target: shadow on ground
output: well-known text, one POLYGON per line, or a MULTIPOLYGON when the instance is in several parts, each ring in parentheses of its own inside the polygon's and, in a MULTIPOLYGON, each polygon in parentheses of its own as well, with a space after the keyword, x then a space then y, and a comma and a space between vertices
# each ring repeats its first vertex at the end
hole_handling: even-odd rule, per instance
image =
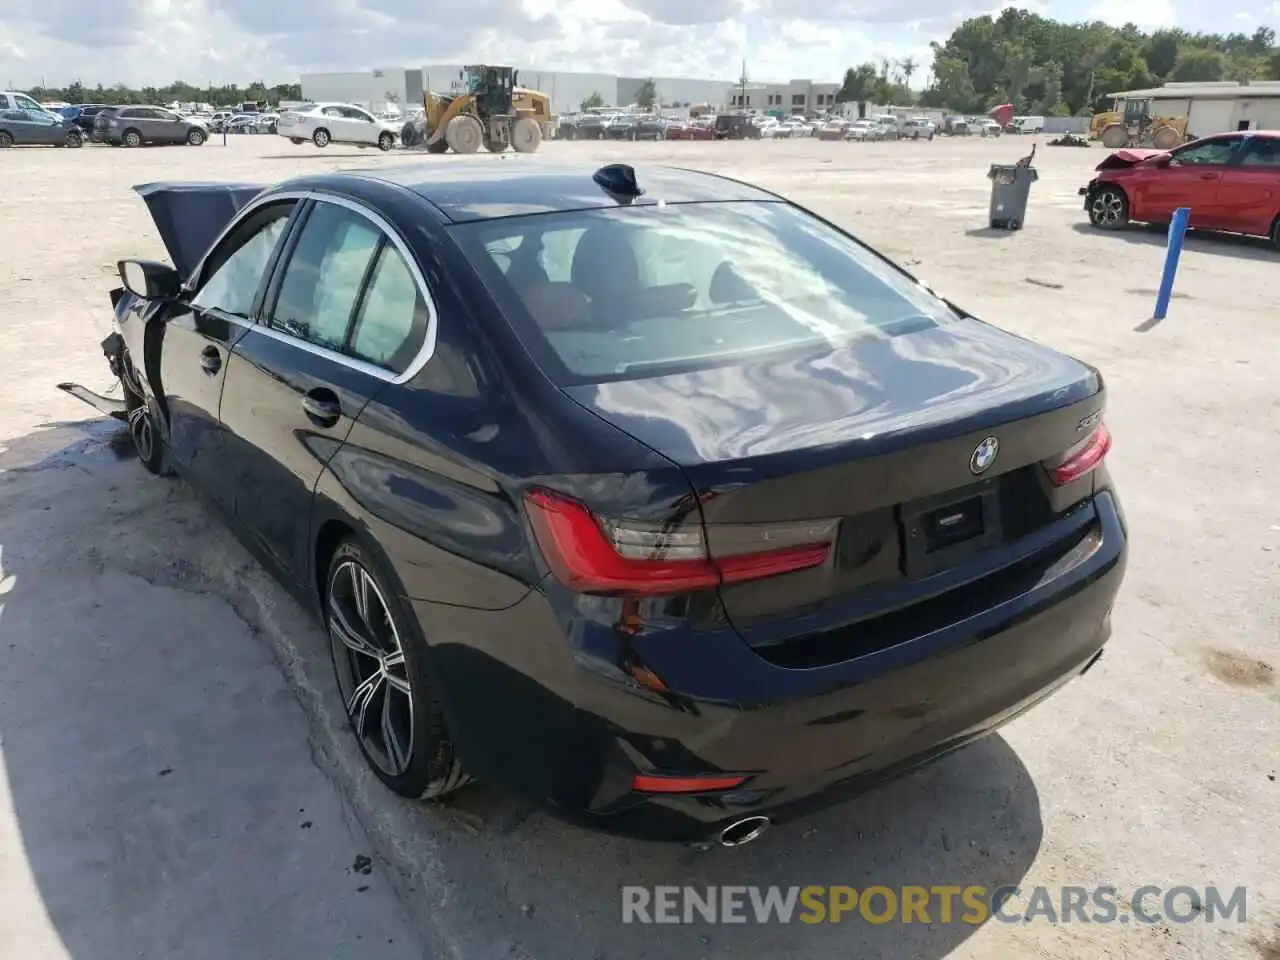
POLYGON ((416 955, 550 960, 833 957, 941 959, 977 929, 958 922, 872 925, 853 914, 839 924, 622 925, 622 886, 847 885, 1017 885, 1035 858, 1043 834, 1037 791, 1017 755, 996 735, 864 797, 774 829, 746 848, 705 850, 635 842, 583 832, 482 785, 469 787, 446 807, 409 803, 392 796, 367 773, 342 718, 322 633, 178 481, 152 478, 131 460, 117 424, 94 421, 51 428, 0 448, 0 548, 10 590, 0 601, 0 654, 6 663, 0 705, 5 767, 29 871, 52 924, 72 958, 268 956, 278 958, 407 956, 414 935, 416 955), (413 936, 406 937, 382 892, 390 881, 408 910, 413 936), (350 869, 367 851, 370 874, 350 869), (344 819, 339 789, 359 823, 344 819))
POLYGON ((7 958, 224 960, 228 957, 420 958, 424 949, 387 877, 352 869, 372 846, 338 792, 310 759, 308 726, 267 645, 235 609, 234 590, 219 590, 191 560, 190 543, 223 537, 183 486, 150 478, 134 461, 127 435, 115 420, 53 427, 0 447, 0 793, 0 852, 26 855, 0 858, 0 954, 7 958))
MULTIPOLYGON (((1280 253, 1265 239, 1233 234, 1196 230, 1189 231, 1184 240, 1184 251, 1231 258, 1273 262, 1280 261, 1280 253)), ((1102 231, 1085 222, 1072 224, 1072 230, 1093 236, 1130 243, 1162 247, 1168 246, 1168 226, 1133 224, 1124 230, 1102 231)))
POLYGON ((984 228, 972 228, 965 231, 965 235, 972 238, 997 240, 1013 238, 1019 232, 1001 228, 986 227, 984 228))

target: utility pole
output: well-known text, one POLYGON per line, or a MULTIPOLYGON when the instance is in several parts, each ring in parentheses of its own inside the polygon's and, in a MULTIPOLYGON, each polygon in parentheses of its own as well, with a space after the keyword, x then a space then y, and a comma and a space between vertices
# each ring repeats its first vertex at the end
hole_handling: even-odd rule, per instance
POLYGON ((748 79, 745 58, 742 62, 742 67, 740 79, 739 94, 739 106, 740 110, 746 111, 746 91, 748 79))

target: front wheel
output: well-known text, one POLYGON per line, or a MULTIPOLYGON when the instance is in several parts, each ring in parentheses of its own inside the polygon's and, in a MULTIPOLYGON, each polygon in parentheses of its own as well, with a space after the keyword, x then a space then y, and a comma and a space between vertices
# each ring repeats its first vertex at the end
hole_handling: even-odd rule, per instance
POLYGON ((1090 201, 1088 210, 1090 221, 1097 229, 1114 230, 1124 228, 1129 222, 1128 198, 1120 188, 1108 185, 1097 189, 1090 201))
POLYGON ((426 645, 420 641, 416 626, 373 555, 352 539, 340 543, 330 563, 324 600, 326 621, 337 682, 353 733, 368 764, 381 781, 397 794, 413 799, 438 797, 462 787, 469 780, 456 757, 434 689, 432 678, 424 662, 426 645))
POLYGON ((67 136, 65 145, 69 148, 79 148, 83 146, 84 139, 82 134, 77 131, 71 131, 67 136))
POLYGON ((513 124, 510 131, 510 137, 513 148, 519 153, 533 153, 537 151, 542 141, 542 130, 537 121, 530 117, 520 117, 513 124))
POLYGON ((1271 241, 1276 250, 1280 252, 1280 216, 1277 216, 1272 225, 1270 236, 1271 241))
POLYGON ((11 134, 6 131, 0 131, 0 149, 12 147, 14 144, 14 139, 11 134))
POLYGON ((171 472, 166 448, 160 434, 160 414, 154 401, 146 399, 139 382, 138 373, 128 353, 123 352, 119 369, 119 376, 126 404, 128 428, 138 460, 147 471, 155 475, 164 476, 171 472))
POLYGON ((384 152, 390 151, 394 147, 395 139, 394 135, 388 132, 383 132, 378 139, 378 148, 384 152))
POLYGON ((196 147, 203 145, 206 140, 206 136, 203 130, 199 128, 192 128, 188 133, 186 140, 187 144, 196 147))

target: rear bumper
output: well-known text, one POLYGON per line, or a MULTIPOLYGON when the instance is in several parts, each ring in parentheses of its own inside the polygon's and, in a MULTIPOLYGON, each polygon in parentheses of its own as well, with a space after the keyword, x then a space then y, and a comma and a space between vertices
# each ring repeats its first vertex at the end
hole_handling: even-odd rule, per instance
POLYGON ((630 636, 608 617, 609 601, 576 606, 553 590, 533 592, 510 610, 484 614, 415 603, 428 636, 468 637, 467 641, 433 644, 434 661, 446 692, 445 706, 462 761, 475 775, 544 802, 561 816, 599 830, 647 839, 700 841, 744 816, 761 814, 780 819, 836 801, 944 755, 996 729, 1047 697, 1094 664, 1110 634, 1110 611, 1124 574, 1128 548, 1122 515, 1112 492, 1096 496, 1090 537, 1049 570, 1037 585, 964 620, 874 653, 822 667, 799 670, 774 665, 727 630, 690 632, 647 617, 643 632, 630 636), (729 793, 652 797, 631 792, 636 772, 692 776, 723 772, 750 775, 744 784, 729 793), (632 680, 636 662, 653 671, 671 689, 660 693, 632 680))

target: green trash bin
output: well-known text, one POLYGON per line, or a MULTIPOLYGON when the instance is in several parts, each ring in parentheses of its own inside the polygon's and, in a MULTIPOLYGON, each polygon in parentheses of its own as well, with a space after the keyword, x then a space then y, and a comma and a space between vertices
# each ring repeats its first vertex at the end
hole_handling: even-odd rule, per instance
POLYGON ((987 175, 992 182, 989 216, 990 227, 996 229, 1020 230, 1024 224, 1031 184, 1038 180, 1038 171, 1029 165, 1008 165, 992 164, 987 175))

